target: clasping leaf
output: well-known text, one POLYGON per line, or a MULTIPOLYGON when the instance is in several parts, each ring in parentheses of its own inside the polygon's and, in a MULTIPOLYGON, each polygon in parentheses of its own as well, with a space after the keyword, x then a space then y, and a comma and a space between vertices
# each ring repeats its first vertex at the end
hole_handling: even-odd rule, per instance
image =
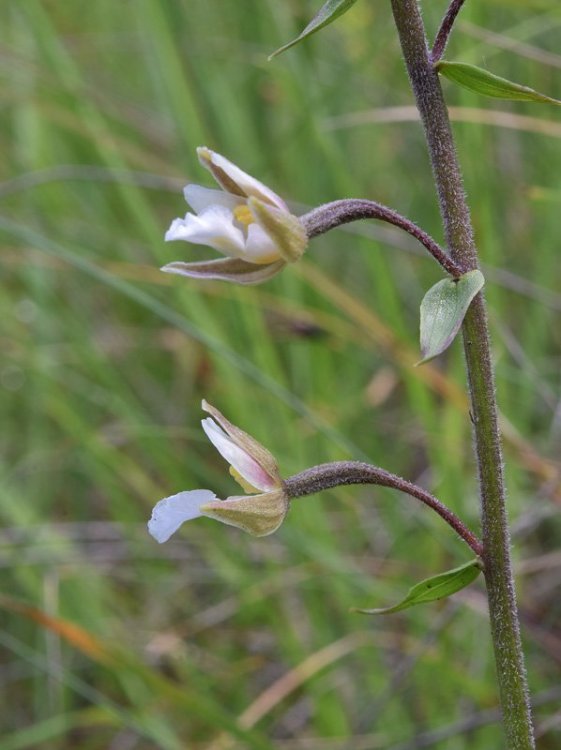
POLYGON ((371 615, 391 614, 419 604, 430 602, 448 597, 472 583, 481 572, 481 561, 477 558, 461 566, 424 580, 412 587, 405 598, 398 604, 386 608, 368 609, 352 609, 356 612, 371 615))
POLYGON ((420 340, 422 359, 418 364, 424 363, 434 358, 448 348, 458 332, 471 302, 484 285, 484 276, 478 269, 463 274, 459 279, 445 279, 435 284, 426 294, 421 304, 420 313, 420 340))
POLYGON ((269 56, 269 60, 300 42, 314 33, 318 31, 334 21, 348 10, 355 4, 356 0, 327 0, 312 20, 301 33, 298 37, 289 42, 278 49, 269 56))

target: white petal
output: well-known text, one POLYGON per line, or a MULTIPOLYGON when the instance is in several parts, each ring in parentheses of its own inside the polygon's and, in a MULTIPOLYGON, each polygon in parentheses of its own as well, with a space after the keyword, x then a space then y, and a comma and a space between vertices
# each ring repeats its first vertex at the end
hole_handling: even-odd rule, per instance
POLYGON ((172 223, 167 231, 165 235, 165 241, 171 241, 179 239, 184 239, 183 234, 187 224, 188 224, 191 214, 187 214, 185 219, 178 218, 174 219, 172 223))
POLYGON ((203 428, 209 439, 226 461, 231 464, 248 483, 260 490, 265 491, 277 488, 274 480, 249 454, 235 443, 210 417, 201 421, 203 428))
POLYGON ((214 205, 219 205, 223 206, 231 211, 241 203, 246 203, 243 198, 229 194, 221 190, 208 188, 193 184, 189 184, 183 190, 184 196, 187 202, 196 213, 200 214, 208 208, 214 205))
POLYGON ((270 263, 281 259, 280 253, 275 243, 262 227, 255 223, 251 223, 248 228, 244 254, 243 257, 246 261, 257 263, 270 263))
POLYGON ((203 489, 184 491, 160 500, 153 509, 151 518, 148 524, 148 530, 158 543, 162 543, 168 540, 183 523, 198 517, 202 515, 199 507, 217 499, 215 494, 209 490, 203 489))
MULTIPOLYGON (((288 208, 284 201, 273 191, 265 185, 242 170, 223 156, 215 152, 205 149, 210 156, 212 163, 225 172, 228 177, 240 187, 247 197, 254 196, 277 207, 288 211, 288 208)), ((206 165, 203 160, 203 165, 206 165)))
POLYGON ((231 257, 239 257, 243 254, 245 245, 243 232, 233 224, 234 218, 232 212, 224 206, 214 205, 207 209, 199 216, 188 213, 184 219, 175 219, 164 237, 166 241, 183 240, 197 244, 209 246, 231 257))

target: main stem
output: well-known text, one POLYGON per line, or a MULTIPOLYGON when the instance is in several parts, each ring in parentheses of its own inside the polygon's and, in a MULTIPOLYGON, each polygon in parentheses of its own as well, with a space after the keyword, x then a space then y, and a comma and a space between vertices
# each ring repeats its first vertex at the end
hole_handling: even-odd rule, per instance
MULTIPOLYGON (((485 300, 481 292, 471 304, 462 326, 480 489, 483 555, 488 596, 491 630, 504 724, 510 750, 531 750, 535 747, 510 556, 510 544, 506 510, 501 448, 485 300)), ((469 270, 478 267, 478 259, 450 123, 438 76, 431 65, 425 30, 417 0, 391 0, 393 12, 407 69, 426 135, 448 246, 455 261, 469 270)))

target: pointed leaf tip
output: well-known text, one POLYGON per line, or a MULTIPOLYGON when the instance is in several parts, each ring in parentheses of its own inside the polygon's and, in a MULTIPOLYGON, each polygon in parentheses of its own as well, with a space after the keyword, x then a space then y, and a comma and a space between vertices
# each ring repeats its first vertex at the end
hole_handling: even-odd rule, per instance
POLYGON ((333 22, 351 8, 357 0, 328 0, 325 3, 299 36, 282 46, 271 54, 268 58, 269 61, 281 53, 294 46, 316 32, 333 22))
POLYGON ((391 614, 419 604, 431 602, 448 597, 472 583, 481 572, 481 561, 477 558, 459 567, 423 580, 411 588, 406 596, 400 603, 386 608, 368 609, 355 608, 352 611, 364 614, 375 615, 391 614))
POLYGON ((467 63, 443 61, 436 64, 436 70, 441 74, 464 88, 489 97, 507 100, 537 102, 561 105, 561 101, 548 96, 526 86, 508 80, 476 66, 467 63))
POLYGON ((471 302, 484 285, 484 276, 479 270, 473 270, 463 275, 458 279, 444 279, 433 286, 426 294, 422 301, 420 311, 420 341, 422 358, 418 365, 427 362, 440 354, 449 347, 459 330, 471 302))

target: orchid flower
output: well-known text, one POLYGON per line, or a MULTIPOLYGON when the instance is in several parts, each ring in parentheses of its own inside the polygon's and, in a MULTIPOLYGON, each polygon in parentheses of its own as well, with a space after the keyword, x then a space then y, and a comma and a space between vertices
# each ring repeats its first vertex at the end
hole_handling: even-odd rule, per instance
POLYGON ((276 460, 268 450, 253 438, 231 423, 215 408, 203 400, 201 408, 212 416, 201 421, 208 438, 230 465, 230 472, 249 495, 228 497, 225 501, 218 500, 212 491, 204 489, 184 491, 159 501, 154 508, 148 526, 149 533, 160 543, 167 541, 183 523, 203 515, 240 528, 255 536, 263 536, 273 533, 282 523, 288 510, 288 499, 276 460))
POLYGON ((195 213, 187 213, 185 217, 174 219, 165 236, 166 241, 181 240, 209 246, 229 257, 225 259, 188 263, 178 261, 170 263, 161 269, 165 272, 198 278, 226 280, 242 284, 256 284, 267 280, 282 270, 287 263, 296 261, 303 254, 308 242, 307 232, 299 219, 290 212, 285 202, 269 188, 220 155, 203 146, 197 149, 200 163, 211 172, 221 190, 190 184, 184 188, 185 199, 195 213))

